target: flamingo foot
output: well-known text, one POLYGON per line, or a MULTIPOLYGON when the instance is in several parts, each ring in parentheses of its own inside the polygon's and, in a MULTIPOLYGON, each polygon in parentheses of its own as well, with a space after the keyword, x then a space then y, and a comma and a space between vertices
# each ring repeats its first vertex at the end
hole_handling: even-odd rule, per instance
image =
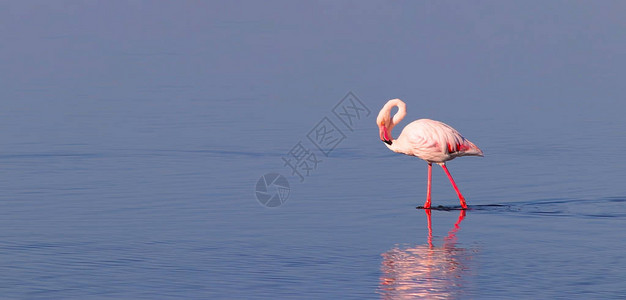
POLYGON ((459 199, 463 210, 467 210, 468 208, 468 207, 465 200, 463 196, 462 195, 459 199))
POLYGON ((470 208, 464 208, 456 206, 447 206, 440 205, 436 206, 432 206, 428 207, 422 206, 416 206, 416 209, 422 209, 432 211, 430 210, 445 211, 449 211, 458 210, 463 211, 470 210, 470 208))
POLYGON ((430 209, 431 207, 431 203, 429 199, 428 201, 426 201, 423 207, 419 207, 417 208, 430 209))

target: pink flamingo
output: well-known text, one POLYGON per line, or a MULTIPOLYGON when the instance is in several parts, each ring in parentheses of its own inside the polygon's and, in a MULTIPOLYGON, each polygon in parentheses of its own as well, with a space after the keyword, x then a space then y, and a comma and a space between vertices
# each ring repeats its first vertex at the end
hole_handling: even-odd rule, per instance
POLYGON ((392 130, 406 115, 406 106, 404 102, 399 99, 392 99, 385 104, 379 113, 377 119, 381 139, 389 149, 395 152, 417 157, 428 162, 428 175, 427 198, 423 208, 428 209, 431 207, 432 163, 436 163, 442 167, 449 179, 458 196, 463 209, 467 209, 467 204, 446 166, 445 162, 461 156, 483 156, 483 152, 475 145, 460 134, 457 130, 446 124, 438 121, 427 119, 420 119, 412 122, 405 127, 397 139, 393 139, 391 134, 392 130), (391 114, 392 108, 398 106, 398 110, 392 119, 391 114))

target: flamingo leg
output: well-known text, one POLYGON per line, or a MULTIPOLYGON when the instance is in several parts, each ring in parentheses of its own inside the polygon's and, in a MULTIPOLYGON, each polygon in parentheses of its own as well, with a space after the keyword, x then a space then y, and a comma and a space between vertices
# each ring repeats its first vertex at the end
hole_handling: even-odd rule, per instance
POLYGON ((427 183, 427 198, 425 203, 424 206, 425 209, 429 209, 431 205, 431 193, 432 173, 432 163, 429 162, 428 165, 428 178, 427 183))
POLYGON ((463 209, 467 209, 466 201, 465 200, 458 188, 450 173, 447 168, 445 164, 440 164, 442 168, 443 168, 449 179, 459 198, 460 203, 463 209))

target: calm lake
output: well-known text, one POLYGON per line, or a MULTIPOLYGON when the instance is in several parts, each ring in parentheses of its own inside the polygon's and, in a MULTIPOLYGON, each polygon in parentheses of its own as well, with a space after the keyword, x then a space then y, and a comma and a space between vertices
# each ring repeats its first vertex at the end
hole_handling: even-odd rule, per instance
POLYGON ((625 6, 620 2, 485 3, 395 2, 174 2, 34 2, 0 4, 0 58, 4 71, 0 78, 0 298, 14 299, 623 299, 626 295, 626 150, 625 94, 626 63, 625 6), (412 120, 426 117, 448 123, 485 151, 485 157, 461 157, 447 164, 469 205, 469 211, 458 210, 458 199, 441 167, 433 166, 433 205, 442 208, 429 211, 415 208, 425 202, 427 163, 416 158, 393 153, 380 141, 375 119, 384 102, 399 97, 407 103, 407 117, 394 131, 394 137, 412 120))

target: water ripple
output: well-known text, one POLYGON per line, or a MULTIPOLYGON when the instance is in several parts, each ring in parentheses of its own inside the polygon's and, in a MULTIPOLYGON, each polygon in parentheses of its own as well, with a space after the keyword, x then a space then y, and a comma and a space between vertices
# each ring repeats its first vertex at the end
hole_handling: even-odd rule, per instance
MULTIPOLYGON (((610 198, 588 199, 551 199, 527 201, 501 203, 482 205, 470 205, 469 209, 473 211, 491 213, 516 213, 528 215, 539 216, 571 217, 582 218, 613 218, 626 219, 626 213, 623 209, 623 203, 626 202, 626 198, 622 197, 608 197, 610 198)), ((453 207, 436 208, 442 210, 453 210, 459 208, 453 207)))

